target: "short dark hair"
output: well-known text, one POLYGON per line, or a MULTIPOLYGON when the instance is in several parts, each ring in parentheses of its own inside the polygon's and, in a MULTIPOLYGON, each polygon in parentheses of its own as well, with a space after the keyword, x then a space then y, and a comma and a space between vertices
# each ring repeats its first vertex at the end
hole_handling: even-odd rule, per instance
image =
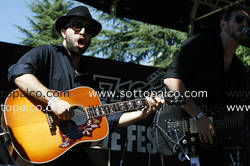
POLYGON ((241 6, 235 6, 225 9, 222 15, 221 19, 226 20, 224 21, 229 21, 231 19, 232 15, 233 12, 236 11, 242 10, 249 14, 249 10, 245 7, 241 6))

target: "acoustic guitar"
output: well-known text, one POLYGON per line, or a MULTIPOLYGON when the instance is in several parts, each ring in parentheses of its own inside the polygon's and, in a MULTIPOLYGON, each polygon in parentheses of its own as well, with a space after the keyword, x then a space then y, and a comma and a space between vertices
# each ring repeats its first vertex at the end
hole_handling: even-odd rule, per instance
MULTIPOLYGON (((46 105, 32 97, 26 95, 18 89, 9 94, 6 100, 2 119, 2 123, 6 132, 8 132, 10 139, 15 150, 21 158, 29 162, 41 164, 49 162, 54 160, 62 155, 76 145, 83 143, 89 146, 93 142, 97 142, 105 138, 109 131, 108 123, 105 115, 107 115, 119 112, 136 110, 141 109, 149 105, 146 98, 138 99, 102 105, 97 95, 92 95, 96 93, 93 89, 87 87, 80 87, 67 91, 69 95, 63 95, 58 98, 66 101, 72 105, 71 111, 74 111, 74 116, 69 120, 60 120, 50 111, 45 109, 46 105)), ((165 101, 174 104, 182 103, 184 100, 177 100, 173 97, 173 101, 170 97, 165 101)))

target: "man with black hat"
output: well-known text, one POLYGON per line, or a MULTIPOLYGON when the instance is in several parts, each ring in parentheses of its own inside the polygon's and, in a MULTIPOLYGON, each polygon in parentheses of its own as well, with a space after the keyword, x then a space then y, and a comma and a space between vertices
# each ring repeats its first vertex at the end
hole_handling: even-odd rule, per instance
MULTIPOLYGON (((28 52, 15 64, 10 67, 9 70, 8 78, 10 82, 14 82, 17 87, 25 92, 29 91, 35 92, 39 91, 39 93, 44 95, 32 96, 39 100, 50 105, 52 111, 59 119, 68 120, 73 116, 73 111, 68 111, 71 106, 68 102, 55 97, 46 95, 51 90, 65 91, 82 85, 81 76, 81 69, 79 65, 81 60, 81 55, 85 52, 89 45, 92 38, 96 36, 100 32, 102 27, 100 23, 94 19, 92 17, 88 9, 82 5, 69 10, 68 14, 57 19, 55 24, 57 32, 60 33, 63 39, 62 45, 57 46, 45 45, 39 46, 34 48, 28 52)), ((150 106, 151 107, 141 110, 122 114, 117 120, 117 126, 125 126, 146 117, 159 108, 164 102, 164 100, 157 97, 151 98, 147 98, 150 106)), ((85 159, 79 159, 83 161, 85 159)))

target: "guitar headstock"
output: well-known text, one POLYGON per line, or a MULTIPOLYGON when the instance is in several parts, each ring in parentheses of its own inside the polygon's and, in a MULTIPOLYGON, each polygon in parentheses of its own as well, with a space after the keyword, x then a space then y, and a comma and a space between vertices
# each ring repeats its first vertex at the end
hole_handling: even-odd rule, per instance
POLYGON ((170 105, 181 105, 186 104, 186 100, 185 97, 181 92, 177 91, 169 91, 166 97, 165 98, 165 102, 170 105))

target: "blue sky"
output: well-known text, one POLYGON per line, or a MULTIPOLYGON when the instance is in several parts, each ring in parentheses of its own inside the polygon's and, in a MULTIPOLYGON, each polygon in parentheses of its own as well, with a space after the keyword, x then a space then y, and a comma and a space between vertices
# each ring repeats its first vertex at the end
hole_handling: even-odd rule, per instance
POLYGON ((17 44, 20 44, 21 39, 19 38, 24 37, 25 37, 24 34, 19 31, 14 25, 18 25, 27 29, 30 25, 26 17, 30 17, 33 13, 28 9, 27 4, 28 3, 32 2, 32 0, 1 0, 0 5, 0 18, 1 22, 0 31, 0 41, 5 42, 17 44))
POLYGON ((6 1, 1 1, 0 6, 0 18, 1 22, 0 31, 0 41, 19 44, 19 42, 22 41, 18 38, 25 36, 13 25, 17 25, 28 28, 29 24, 26 18, 26 16, 31 16, 31 12, 28 9, 26 3, 30 1, 31 0, 4 0, 6 1))

